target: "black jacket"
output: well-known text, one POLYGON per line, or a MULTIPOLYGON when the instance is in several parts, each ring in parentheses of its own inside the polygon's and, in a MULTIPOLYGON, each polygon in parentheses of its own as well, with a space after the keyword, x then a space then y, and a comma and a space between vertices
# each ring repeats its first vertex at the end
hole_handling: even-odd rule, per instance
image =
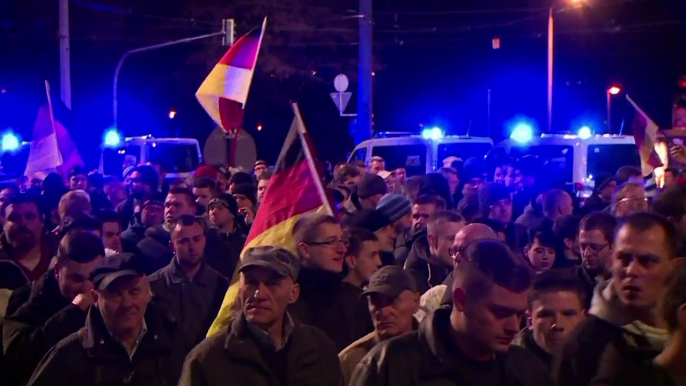
POLYGON ((429 263, 430 251, 427 236, 419 238, 415 241, 405 263, 404 268, 412 274, 417 282, 419 293, 423 294, 431 288, 437 285, 442 284, 452 269, 436 265, 429 263))
POLYGON ((82 385, 86 386, 115 385, 159 386, 174 386, 178 380, 174 375, 174 370, 182 365, 171 361, 173 347, 171 339, 174 329, 173 325, 156 314, 153 307, 149 305, 145 317, 147 328, 131 358, 121 343, 117 341, 109 334, 101 315, 96 306, 90 309, 85 327, 60 342, 47 353, 31 377, 28 386, 61 386, 82 385))
POLYGON ((238 230, 230 234, 221 233, 215 228, 209 228, 206 234, 205 261, 213 268, 231 281, 237 265, 240 260, 240 255, 247 239, 246 235, 238 230))
POLYGON ((174 254, 170 246, 170 237, 169 232, 165 230, 163 226, 149 227, 145 232, 145 238, 139 242, 137 246, 143 256, 144 256, 146 264, 146 272, 155 272, 167 266, 172 259, 174 254))
MULTIPOLYGON (((468 362, 463 361, 451 352, 452 348, 446 343, 450 341, 449 332, 450 324, 449 319, 451 310, 447 308, 440 308, 425 318, 417 331, 389 340, 382 342, 371 350, 368 354, 358 365, 353 374, 350 385, 359 386, 417 386, 430 385, 434 386, 473 385, 475 380, 461 378, 462 372, 458 369, 470 366, 468 362)), ((503 385, 530 386, 543 386, 552 385, 550 378, 542 364, 526 350, 512 345, 506 354, 497 354, 494 365, 499 367, 503 385)))
POLYGON ((297 280, 300 286, 300 295, 297 301, 289 307, 289 313, 302 323, 310 325, 320 329, 334 342, 338 351, 342 350, 352 343, 374 330, 366 299, 360 297, 360 289, 342 282, 342 275, 319 270, 304 268, 300 272, 297 280))
POLYGON ((418 238, 426 237, 426 228, 424 228, 416 232, 408 231, 401 235, 397 238, 394 253, 396 264, 400 266, 404 266, 413 245, 418 238))
POLYGON ((29 300, 3 321, 3 340, 5 359, 11 370, 10 376, 25 382, 46 352, 61 340, 83 327, 86 319, 86 312, 75 306, 61 294, 54 272, 51 271, 32 285, 29 300))
POLYGON ((677 384, 665 370, 653 363, 653 359, 656 354, 651 350, 648 351, 625 345, 613 346, 608 347, 603 354, 598 371, 591 384, 593 386, 677 386, 677 384))
POLYGON ((298 386, 302 385, 317 386, 343 386, 343 379, 336 350, 333 344, 320 330, 300 323, 294 320, 294 327, 284 347, 279 350, 260 341, 250 329, 243 315, 239 315, 229 326, 199 344, 187 357, 179 386, 277 386, 298 386))
POLYGON ((530 328, 524 328, 518 334, 513 342, 513 344, 526 349, 531 353, 537 357, 549 370, 552 368, 553 356, 549 353, 542 349, 534 339, 532 331, 530 328))

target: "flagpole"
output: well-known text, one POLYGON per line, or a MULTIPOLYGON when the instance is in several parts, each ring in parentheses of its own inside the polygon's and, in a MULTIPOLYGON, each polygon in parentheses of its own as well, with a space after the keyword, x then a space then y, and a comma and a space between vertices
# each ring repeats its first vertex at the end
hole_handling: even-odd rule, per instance
POLYGON ((57 167, 57 171, 61 174, 60 167, 63 163, 62 155, 59 149, 59 146, 57 142, 57 130, 54 116, 54 112, 49 81, 45 79, 45 84, 48 107, 51 124, 55 137, 57 149, 57 155, 59 160, 59 164, 57 167))
POLYGON ((309 148, 309 144, 305 140, 304 135, 306 131, 297 103, 293 103, 292 105, 295 116, 299 123, 298 128, 298 132, 302 147, 308 161, 308 164, 312 174, 317 177, 316 180, 316 184, 318 192, 323 203, 325 203, 327 214, 334 215, 328 199, 323 188, 320 176, 314 163, 314 159, 309 148))

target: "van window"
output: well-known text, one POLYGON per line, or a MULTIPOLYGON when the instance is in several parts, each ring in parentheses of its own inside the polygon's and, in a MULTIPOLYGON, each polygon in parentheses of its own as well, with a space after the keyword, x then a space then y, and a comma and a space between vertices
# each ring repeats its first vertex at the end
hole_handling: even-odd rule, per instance
POLYGON ((199 155, 195 144, 183 144, 177 143, 153 142, 147 144, 148 152, 148 162, 153 162, 162 165, 165 171, 169 173, 184 173, 191 172, 197 169, 199 165, 199 155))
POLYGON ((443 164, 443 160, 450 156, 455 156, 465 161, 473 157, 482 158, 488 153, 492 146, 488 143, 470 142, 462 142, 460 143, 451 143, 439 144, 438 149, 437 164, 440 168, 443 164))
POLYGON ((408 176, 417 175, 424 175, 426 171, 426 157, 427 149, 425 145, 421 144, 415 145, 376 146, 372 147, 372 156, 379 156, 383 158, 385 162, 386 170, 393 170, 400 167, 405 168, 408 176))
POLYGON ((366 147, 362 147, 354 151, 354 152, 350 158, 350 162, 359 161, 365 161, 365 160, 367 149, 366 147))
POLYGON ((104 148, 102 153, 103 173, 106 175, 111 175, 122 176, 125 160, 127 156, 133 157, 135 160, 132 164, 137 165, 140 161, 140 154, 141 150, 139 145, 126 145, 119 148, 104 148))
POLYGON ((528 147, 512 147, 509 155, 517 160, 527 155, 536 156, 539 160, 543 161, 546 166, 542 173, 550 180, 551 186, 568 184, 573 182, 573 147, 568 145, 535 145, 528 147))
POLYGON ((623 166, 630 166, 641 167, 640 156, 638 149, 634 144, 607 144, 603 145, 588 145, 588 164, 587 171, 588 175, 597 176, 603 173, 608 173, 614 175, 619 168, 623 166))

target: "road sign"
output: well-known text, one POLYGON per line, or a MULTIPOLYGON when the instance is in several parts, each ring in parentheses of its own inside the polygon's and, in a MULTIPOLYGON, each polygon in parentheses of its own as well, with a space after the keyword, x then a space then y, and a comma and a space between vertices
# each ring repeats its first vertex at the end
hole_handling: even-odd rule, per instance
POLYGON ((348 91, 347 90, 349 86, 349 81, 347 76, 343 74, 338 74, 334 80, 334 84, 335 90, 342 93, 346 91, 348 91))
POLYGON ((333 101, 341 114, 344 112, 350 100, 352 92, 336 92, 330 94, 332 98, 333 101))

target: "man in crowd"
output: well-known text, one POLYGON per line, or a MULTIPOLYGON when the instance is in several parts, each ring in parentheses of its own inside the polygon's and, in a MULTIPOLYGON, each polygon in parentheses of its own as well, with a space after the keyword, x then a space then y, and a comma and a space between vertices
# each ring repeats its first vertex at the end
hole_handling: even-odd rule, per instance
POLYGON ((335 217, 321 214, 311 214, 300 218, 296 223, 293 230, 293 239, 302 265, 302 269, 297 279, 300 289, 300 295, 297 301, 289 307, 289 312, 301 322, 319 328, 335 343, 337 350, 341 350, 373 329, 366 305, 359 297, 359 289, 341 285, 342 281, 341 275, 346 252, 346 247, 342 229, 335 217))
POLYGON ((216 316, 229 286, 229 280, 206 264, 204 260, 204 255, 206 240, 201 220, 193 216, 184 215, 179 217, 171 231, 171 242, 174 253, 174 258, 168 266, 153 274, 149 278, 151 291, 160 308, 175 320, 179 329, 184 333, 178 335, 179 355, 178 362, 183 362, 184 358, 196 345, 202 341, 216 316))
POLYGON ((574 267, 580 265, 581 261, 578 234, 581 217, 573 215, 568 215, 559 218, 554 222, 552 230, 555 237, 558 243, 556 264, 560 267, 574 267))
POLYGON ((409 255, 404 267, 415 276, 420 294, 423 294, 433 287, 442 284, 453 268, 453 261, 450 255, 450 249, 453 245, 456 233, 465 226, 465 220, 458 214, 451 211, 440 211, 433 214, 430 218, 427 227, 427 238, 416 241, 409 255), (428 245, 424 247, 422 243, 425 239, 428 245))
POLYGON ((601 174, 595 177, 594 189, 590 197, 584 200, 584 205, 581 212, 585 215, 593 212, 605 210, 611 203, 613 195, 617 187, 617 183, 615 180, 613 175, 609 174, 601 174))
POLYGON ((197 204, 202 206, 205 210, 207 210, 210 200, 216 196, 218 192, 215 180, 204 178, 199 178, 194 181, 192 192, 196 199, 197 204))
POLYGON ((94 302, 92 291, 93 285, 89 278, 91 273, 101 262, 105 254, 101 239, 90 233, 76 230, 67 233, 60 243, 55 269, 49 272, 32 284, 28 301, 5 319, 3 323, 3 339, 5 358, 8 362, 10 385, 13 379, 17 384, 25 384, 35 367, 46 352, 61 340, 81 328, 85 324, 87 310, 94 302))
POLYGON ((360 181, 362 177, 359 170, 353 165, 349 164, 344 164, 336 170, 334 177, 335 182, 340 185, 344 185, 350 187, 356 186, 360 181))
POLYGON ((172 385, 177 382, 178 369, 183 362, 174 362, 172 338, 174 332, 170 322, 160 316, 149 303, 151 298, 150 286, 141 266, 132 255, 120 254, 106 257, 102 265, 91 273, 93 305, 89 311, 84 328, 59 342, 48 352, 34 372, 28 384, 32 386, 53 385, 70 385, 127 384, 172 385))
POLYGON ((648 201, 646 197, 645 189, 642 183, 634 182, 629 181, 619 186, 612 199, 612 212, 617 219, 622 220, 629 216, 631 214, 637 212, 648 210, 648 201))
POLYGON ((384 215, 389 218, 395 229, 396 237, 396 242, 394 248, 394 260, 397 260, 398 253, 407 253, 411 248, 413 240, 411 240, 412 214, 412 203, 405 195, 390 193, 382 197, 377 206, 377 210, 384 215))
POLYGON ((85 169, 81 166, 74 166, 69 172, 68 177, 68 181, 70 190, 81 190, 88 191, 88 174, 85 169))
POLYGON ((571 215, 573 212, 573 202, 571 196, 563 190, 559 189, 552 189, 543 194, 542 206, 543 212, 546 218, 543 223, 538 229, 548 231, 552 230, 555 221, 564 216, 571 215))
POLYGON ((164 221, 164 216, 165 204, 164 206, 165 197, 160 193, 155 192, 147 195, 140 201, 139 212, 135 215, 139 217, 129 228, 122 232, 122 240, 128 244, 136 245, 145 238, 145 231, 150 228, 160 227, 164 221))
POLYGON ((252 224, 255 215, 257 202, 255 185, 251 184, 236 184, 232 190, 232 194, 236 201, 239 209, 239 213, 241 213, 245 219, 245 220, 248 225, 252 224))
POLYGON ((396 236, 396 231, 390 219, 378 210, 362 210, 345 219, 345 225, 349 227, 360 228, 373 232, 376 238, 379 246, 382 265, 390 265, 395 263, 395 257, 393 254, 395 247, 396 236))
POLYGON ((421 195, 413 202, 412 209, 412 222, 411 229, 404 238, 404 245, 398 245, 394 254, 399 265, 404 266, 410 252, 417 241, 420 241, 420 246, 428 247, 428 241, 426 241, 426 226, 430 217, 438 211, 442 211, 446 209, 446 202, 442 199, 438 197, 430 195, 421 195))
POLYGON ((367 298, 370 313, 374 324, 375 330, 356 341, 339 353, 339 357, 346 385, 349 383, 356 366, 367 354, 372 348, 382 341, 409 333, 417 328, 418 324, 413 315, 419 310, 419 296, 417 287, 413 277, 408 272, 397 266, 388 266, 382 268, 372 275, 370 282, 364 293, 367 298))
POLYGON ((0 242, 0 261, 8 261, 20 268, 23 275, 16 278, 20 281, 31 282, 39 279, 47 272, 50 262, 56 251, 56 244, 50 234, 45 234, 43 228, 44 222, 38 199, 26 194, 21 194, 2 204, 0 208, 4 219, 2 240, 0 242))
POLYGON ((256 180, 259 180, 260 176, 267 170, 268 166, 265 160, 257 160, 255 163, 253 172, 256 180))
POLYGON ((128 176, 128 181, 129 197, 117 207, 117 212, 120 213, 122 229, 128 228, 135 212, 135 207, 145 196, 158 191, 159 185, 159 181, 157 173, 150 165, 140 165, 132 170, 128 176))
POLYGON ((102 241, 105 248, 113 252, 119 253, 123 253, 122 236, 119 219, 119 217, 116 212, 104 210, 106 211, 100 211, 96 213, 96 218, 100 224, 100 228, 102 241))
POLYGON ((244 385, 262 385, 273 384, 290 385, 303 384, 318 386, 342 385, 341 371, 334 345, 319 329, 303 324, 286 310, 296 302, 301 291, 297 282, 300 268, 299 259, 286 249, 263 246, 247 250, 240 267, 239 294, 236 301, 239 308, 231 325, 199 344, 187 357, 179 386, 210 386, 231 384, 230 377, 237 377, 244 385))
POLYGON ((160 269, 168 265, 173 256, 173 252, 170 247, 170 241, 169 232, 180 216, 185 215, 195 215, 197 211, 195 198, 190 189, 179 187, 171 188, 165 200, 164 222, 161 226, 146 229, 145 238, 137 245, 141 252, 150 260, 151 264, 160 269))
POLYGON ((571 273, 564 270, 550 270, 535 276, 531 293, 529 294, 527 316, 530 322, 516 337, 514 344, 526 348, 546 365, 549 370, 552 366, 553 355, 559 348, 566 337, 585 317, 584 301, 585 297, 582 283, 571 273))
POLYGON ((90 196, 84 190, 76 190, 74 191, 70 191, 64 194, 59 200, 58 209, 60 220, 60 224, 64 224, 74 220, 73 219, 81 215, 86 214, 90 215, 93 209, 90 200, 90 196))
MULTIPOLYGON (((209 218, 212 228, 208 230, 207 235, 208 249, 219 253, 213 253, 206 256, 206 260, 209 265, 227 278, 232 278, 236 267, 240 259, 240 254, 245 244, 246 238, 246 232, 245 225, 238 214, 238 205, 235 199, 230 194, 224 193, 210 201, 209 208, 209 218)), ((262 173, 262 177, 266 174, 262 173)))
POLYGON ((518 251, 523 248, 527 241, 526 233, 527 229, 521 225, 512 222, 513 216, 513 201, 506 187, 500 184, 494 183, 486 183, 479 192, 479 208, 483 218, 496 221, 505 227, 504 231, 507 244, 516 251, 518 251))
POLYGON ((363 287, 369 281, 371 277, 382 265, 378 240, 374 234, 368 230, 359 228, 351 228, 346 231, 344 236, 347 244, 347 250, 345 260, 348 272, 343 281, 359 289, 361 293, 363 287))
POLYGON ((653 200, 652 205, 653 212, 662 215, 676 225, 679 235, 679 244, 678 257, 686 257, 686 185, 675 185, 666 188, 653 200))
POLYGON ((607 213, 597 212, 586 216, 581 221, 579 225, 579 245, 581 256, 581 265, 573 268, 576 275, 584 285, 584 290, 586 298, 584 302, 585 309, 589 309, 595 288, 600 283, 610 278, 611 274, 610 267, 611 256, 613 251, 614 234, 617 224, 617 220, 611 215, 607 213))
POLYGON ((664 348, 666 333, 663 320, 657 311, 657 303, 676 260, 677 232, 671 223, 659 215, 649 213, 639 212, 628 217, 617 233, 614 242, 611 260, 612 279, 599 285, 595 292, 588 318, 584 321, 568 336, 556 361, 554 372, 557 384, 561 386, 590 384, 597 372, 603 353, 608 347, 633 346, 653 357, 664 348))
POLYGON ((371 210, 375 209, 383 196, 388 193, 386 184, 382 177, 372 174, 365 174, 357 185, 357 192, 353 195, 351 199, 358 210, 366 209, 371 210))
POLYGON ((375 156, 371 158, 369 169, 369 173, 377 174, 381 171, 387 170, 385 168, 385 162, 383 158, 379 156, 375 156))
POLYGON ((627 182, 634 182, 643 185, 644 179, 642 173, 640 169, 634 166, 622 166, 616 171, 614 179, 619 187, 620 186, 627 182))
POLYGON ((375 386, 391 385, 395 386, 437 384, 446 385, 489 385, 506 384, 529 385, 552 385, 544 366, 527 350, 510 344, 520 328, 521 316, 525 311, 532 278, 531 273, 523 260, 512 253, 504 243, 491 241, 479 241, 468 246, 464 252, 464 259, 455 267, 453 288, 453 308, 440 308, 426 317, 417 331, 379 344, 359 363, 352 377, 351 384, 375 386))
POLYGON ((257 184, 257 197, 258 205, 263 202, 268 184, 273 174, 272 170, 267 170, 262 173, 258 179, 257 184))

